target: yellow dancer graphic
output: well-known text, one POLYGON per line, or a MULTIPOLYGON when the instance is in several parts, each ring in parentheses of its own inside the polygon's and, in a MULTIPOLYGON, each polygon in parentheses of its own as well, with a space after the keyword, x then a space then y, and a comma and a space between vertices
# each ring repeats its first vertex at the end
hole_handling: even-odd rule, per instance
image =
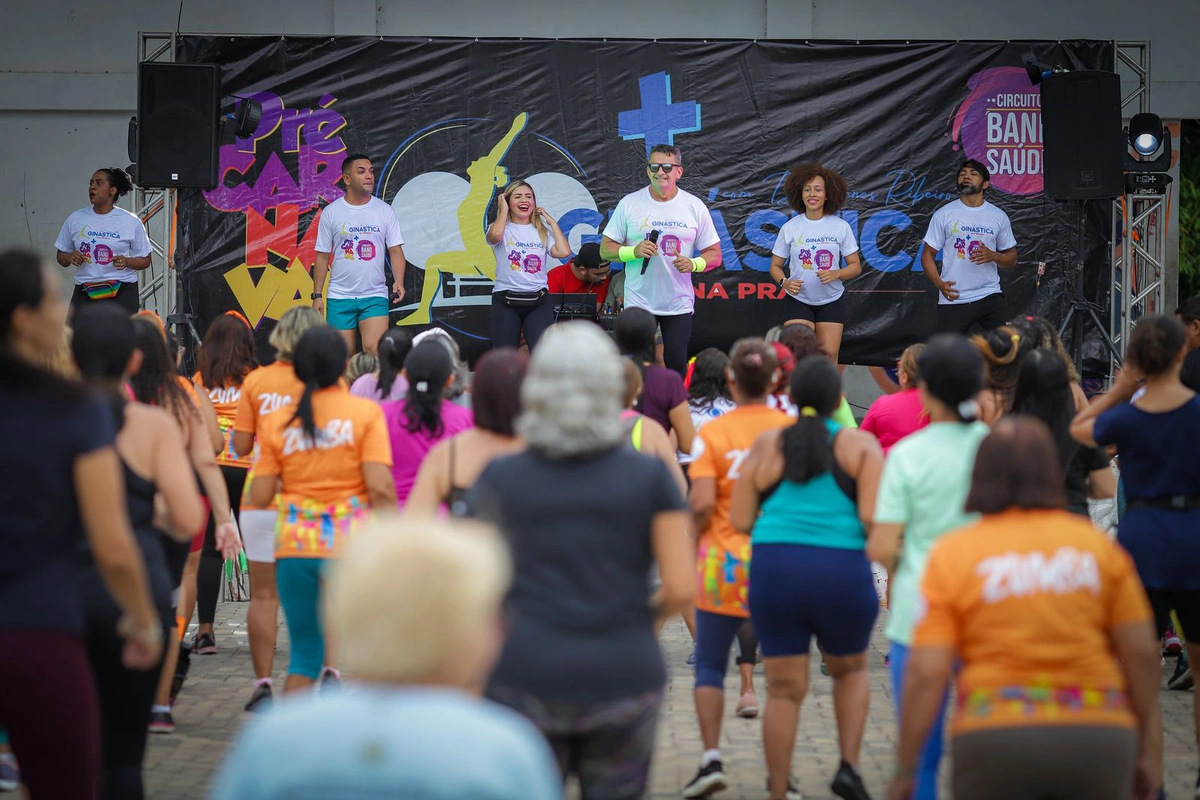
POLYGON ((467 170, 469 191, 458 207, 457 215, 459 230, 465 249, 440 253, 430 256, 424 265, 424 278, 419 308, 396 324, 403 325, 430 324, 432 302, 441 284, 443 273, 463 275, 482 275, 495 280, 495 255, 485 238, 487 227, 486 212, 496 189, 509 183, 507 169, 500 165, 515 139, 525 129, 529 115, 523 111, 515 117, 509 130, 485 156, 472 162, 467 170))

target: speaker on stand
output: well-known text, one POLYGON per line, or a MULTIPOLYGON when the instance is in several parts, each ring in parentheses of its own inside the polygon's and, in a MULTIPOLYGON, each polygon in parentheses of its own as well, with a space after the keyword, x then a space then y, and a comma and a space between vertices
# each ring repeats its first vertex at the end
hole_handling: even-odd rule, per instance
POLYGON ((169 62, 141 62, 138 69, 138 103, 136 120, 130 125, 138 185, 144 188, 188 188, 211 189, 217 185, 221 128, 220 113, 220 71, 218 65, 169 62))
POLYGON ((1071 304, 1059 330, 1060 337, 1068 328, 1072 330, 1070 351, 1077 368, 1082 371, 1084 324, 1089 319, 1103 339, 1111 355, 1116 349, 1109 331, 1098 315, 1105 310, 1085 297, 1084 231, 1086 200, 1119 198, 1124 188, 1123 161, 1125 148, 1121 120, 1120 77, 1114 72, 1084 70, 1071 72, 1057 71, 1046 74, 1042 80, 1041 98, 1045 194, 1052 199, 1070 201, 1075 209, 1077 274, 1071 304))

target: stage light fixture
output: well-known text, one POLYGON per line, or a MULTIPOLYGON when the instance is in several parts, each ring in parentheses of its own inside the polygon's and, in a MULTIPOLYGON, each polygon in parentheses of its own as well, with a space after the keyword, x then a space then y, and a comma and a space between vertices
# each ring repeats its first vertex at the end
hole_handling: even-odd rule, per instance
POLYGON ((248 138, 253 134, 262 118, 263 110, 261 103, 253 98, 245 97, 240 97, 235 99, 237 104, 235 112, 228 112, 224 114, 221 122, 223 135, 227 138, 248 138))
POLYGON ((1172 144, 1170 133, 1157 114, 1143 112, 1133 116, 1124 132, 1127 143, 1125 166, 1126 172, 1151 173, 1166 173, 1170 166, 1172 144))
POLYGON ((1036 60, 1032 52, 1027 52, 1022 57, 1023 63, 1031 84, 1035 86, 1040 85, 1045 77, 1049 76, 1053 71, 1050 67, 1036 60))
POLYGON ((1165 130, 1160 117, 1152 113, 1139 113, 1132 118, 1128 129, 1128 139, 1131 145, 1140 156, 1151 156, 1158 150, 1162 143, 1165 130))

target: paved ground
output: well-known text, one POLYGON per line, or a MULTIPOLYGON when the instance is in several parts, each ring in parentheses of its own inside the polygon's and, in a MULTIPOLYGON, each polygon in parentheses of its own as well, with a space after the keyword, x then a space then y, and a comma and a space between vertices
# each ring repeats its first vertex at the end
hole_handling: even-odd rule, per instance
MULTIPOLYGON (((145 764, 149 798, 202 798, 226 748, 245 718, 242 708, 251 693, 251 667, 244 625, 245 604, 227 602, 217 609, 218 655, 193 658, 191 673, 174 715, 179 729, 172 735, 152 736, 145 764)), ((662 638, 671 682, 656 747, 650 798, 659 800, 679 798, 679 789, 693 776, 701 750, 691 696, 691 673, 685 663, 691 644, 686 631, 678 621, 668 626, 662 638)), ((814 662, 810 695, 803 706, 793 770, 806 799, 831 798, 827 785, 839 761, 829 679, 821 677, 814 662)), ((891 705, 891 691, 883 661, 885 642, 877 631, 870 655, 871 711, 864 742, 861 765, 868 788, 877 799, 883 796, 892 766, 896 734, 891 705)), ((760 799, 765 797, 765 770, 761 755, 759 721, 735 718, 737 682, 732 668, 726 694, 728 712, 720 743, 733 786, 717 796, 721 800, 760 799)), ((1165 711, 1167 790, 1172 798, 1191 797, 1197 766, 1192 719, 1192 692, 1163 692, 1159 695, 1165 711)), ((276 668, 280 686, 287 660, 286 627, 281 626, 276 668)), ((761 671, 754 677, 761 704, 764 699, 761 671)))

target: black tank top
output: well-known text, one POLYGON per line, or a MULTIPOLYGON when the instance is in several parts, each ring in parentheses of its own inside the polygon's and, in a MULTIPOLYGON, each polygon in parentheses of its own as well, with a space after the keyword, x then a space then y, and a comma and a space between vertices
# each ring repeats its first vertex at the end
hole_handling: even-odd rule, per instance
MULTIPOLYGON (((163 544, 163 534, 153 527, 155 484, 137 474, 122 459, 122 467, 129 520, 145 566, 150 593, 155 605, 164 616, 169 616, 172 584, 166 562, 163 544)), ((80 554, 82 573, 80 583, 85 605, 85 614, 90 618, 103 620, 119 612, 100 577, 90 546, 85 539, 80 554)))

